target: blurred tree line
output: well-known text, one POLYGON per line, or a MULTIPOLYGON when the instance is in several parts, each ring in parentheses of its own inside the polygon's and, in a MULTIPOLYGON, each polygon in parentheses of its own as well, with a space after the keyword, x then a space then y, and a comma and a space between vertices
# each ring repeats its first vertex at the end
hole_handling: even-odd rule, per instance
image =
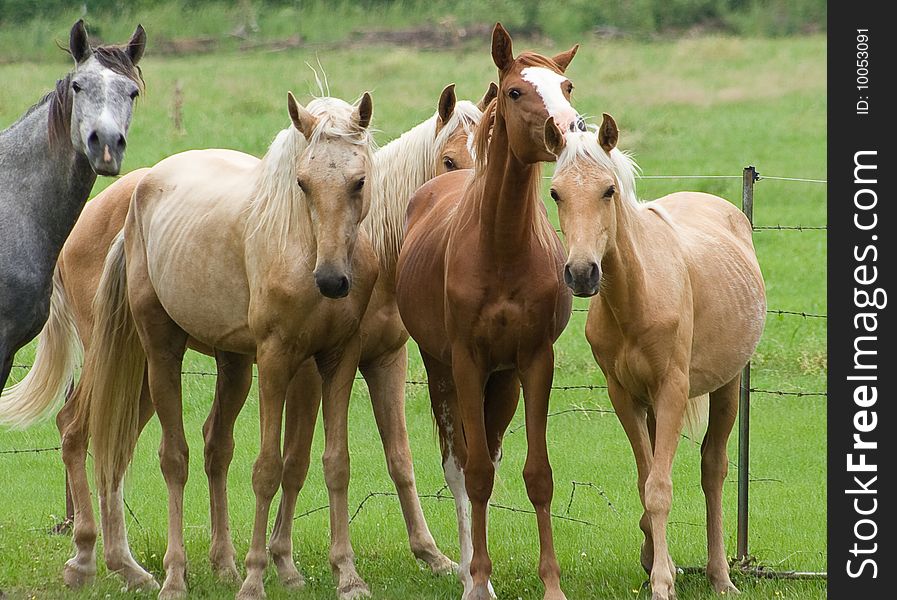
MULTIPOLYGON (((739 34, 777 36, 826 30, 826 0, 451 0, 243 0, 241 4, 251 4, 258 12, 269 8, 288 7, 300 9, 314 5, 319 9, 323 5, 338 15, 341 10, 368 10, 374 13, 397 8, 425 19, 439 15, 450 16, 462 24, 494 15, 531 32, 579 34, 596 30, 612 33, 645 34, 679 31, 699 27, 739 34)), ((165 5, 176 5, 186 12, 213 6, 232 6, 237 3, 215 0, 0 0, 0 24, 22 23, 37 18, 51 18, 61 12, 79 9, 84 13, 107 15, 130 13, 165 5)), ((389 28, 390 22, 378 24, 389 28)))

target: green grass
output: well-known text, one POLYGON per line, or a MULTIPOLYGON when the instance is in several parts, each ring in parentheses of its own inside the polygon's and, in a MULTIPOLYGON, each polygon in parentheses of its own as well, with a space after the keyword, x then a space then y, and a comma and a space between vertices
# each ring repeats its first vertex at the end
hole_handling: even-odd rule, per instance
MULTIPOLYGON (((576 84, 575 105, 588 116, 611 112, 621 127, 621 146, 634 152, 646 175, 737 175, 750 163, 765 175, 824 178, 826 170, 825 38, 815 36, 773 40, 710 37, 651 43, 609 42, 586 38, 568 73, 576 84)), ((292 88, 306 102, 315 80, 303 62, 316 59, 309 51, 232 53, 178 58, 153 58, 151 48, 143 66, 148 90, 136 108, 124 169, 130 170, 188 148, 230 147, 261 155, 277 131, 288 124, 285 91, 292 88), (174 132, 170 117, 173 89, 178 79, 184 90, 186 136, 174 132)), ((554 513, 591 523, 555 519, 555 536, 565 590, 570 598, 646 598, 638 559, 640 511, 631 451, 615 416, 570 413, 550 419, 549 444, 555 480, 554 513), (604 492, 580 488, 567 511, 573 481, 593 483, 604 492)), ((825 570, 825 398, 780 396, 755 395, 752 401, 751 550, 760 562, 778 569, 825 570)), ((63 470, 57 451, 39 454, 0 454, 0 587, 13 598, 118 598, 120 585, 102 567, 96 585, 75 595, 65 590, 59 572, 70 551, 70 539, 45 533, 63 513, 63 470)), ((378 47, 320 52, 334 95, 351 99, 372 88, 377 139, 384 143, 433 113, 441 87, 454 80, 461 97, 479 97, 496 74, 485 46, 449 52, 424 52, 378 47)), ((360 570, 377 598, 457 598, 461 590, 454 578, 436 578, 418 568, 409 552, 397 500, 388 496, 371 498, 350 527, 360 570)), ((755 241, 767 284, 770 308, 825 313, 825 232, 757 232, 755 241)), ((825 320, 771 315, 754 363, 753 385, 767 390, 825 390, 825 320)), ((210 406, 213 378, 185 376, 185 419, 192 455, 185 502, 191 598, 227 598, 233 591, 214 582, 207 560, 209 529, 207 488, 203 471, 200 428, 210 406)), ((159 575, 165 547, 166 493, 156 457, 160 430, 154 420, 140 441, 127 487, 130 539, 137 558, 159 575)), ((495 508, 490 513, 490 538, 496 588, 500 598, 540 598, 535 519, 495 508)), ((674 470, 675 494, 669 536, 673 558, 681 565, 702 565, 705 558, 704 505, 699 483, 697 446, 682 442, 674 470)), ((350 424, 352 471, 349 506, 353 511, 369 492, 392 491, 363 381, 353 391, 350 424)), ((756 184, 755 221, 759 224, 820 225, 825 223, 825 185, 764 181, 756 184)), ((237 424, 238 445, 230 474, 232 533, 241 559, 248 547, 254 501, 250 485, 251 465, 258 448, 256 388, 237 424)), ((334 594, 327 560, 328 534, 326 510, 295 521, 295 556, 310 585, 295 598, 331 598, 334 594)), ((10 124, 63 73, 59 62, 0 65, 0 95, 0 128, 10 124)), ((408 386, 407 416, 419 491, 431 495, 444 485, 426 394, 420 386, 408 386)), ((583 336, 584 314, 577 312, 557 345, 556 385, 604 383, 583 336)), ((525 452, 524 435, 509 434, 493 500, 498 504, 529 509, 521 474, 525 452)), ((746 598, 824 598, 824 583, 758 580, 734 575, 746 598)), ((648 199, 679 189, 698 189, 740 201, 740 180, 640 180, 639 195, 648 199)), ((440 548, 458 558, 453 503, 426 499, 422 504, 440 548)), ((0 433, 0 451, 58 445, 58 434, 48 422, 27 431, 0 433)), ((317 431, 312 466, 297 513, 327 504, 320 463, 323 435, 317 431)), ((604 391, 557 391, 552 398, 552 411, 575 407, 610 407, 604 391)), ((724 490, 727 551, 735 553, 736 469, 732 469, 724 490)), ((703 576, 685 575, 677 583, 680 599, 713 597, 703 576)), ((212 371, 211 359, 190 353, 184 369, 212 371)), ((421 380, 425 373, 413 348, 409 379, 421 380)), ((287 598, 271 572, 267 588, 270 598, 287 598)), ((20 351, 16 363, 31 363, 33 347, 20 351)), ((101 178, 95 192, 111 183, 101 178)))

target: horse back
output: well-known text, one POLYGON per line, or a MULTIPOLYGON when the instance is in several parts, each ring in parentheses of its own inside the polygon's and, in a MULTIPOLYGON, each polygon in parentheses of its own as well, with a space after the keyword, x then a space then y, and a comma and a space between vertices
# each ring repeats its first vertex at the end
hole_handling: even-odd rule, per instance
POLYGON ((712 391, 720 378, 733 377, 750 358, 759 341, 765 321, 766 311, 765 285, 753 245, 751 225, 743 213, 728 201, 712 195, 692 192, 682 192, 661 198, 656 202, 668 213, 675 225, 681 250, 687 267, 694 314, 691 366, 692 376, 692 391, 696 395, 712 391))

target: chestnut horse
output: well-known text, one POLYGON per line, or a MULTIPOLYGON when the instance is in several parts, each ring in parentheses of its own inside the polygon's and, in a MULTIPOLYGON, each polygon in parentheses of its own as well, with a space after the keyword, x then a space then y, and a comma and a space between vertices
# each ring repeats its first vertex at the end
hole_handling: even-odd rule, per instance
MULTIPOLYGON (((150 578, 128 554, 122 512, 122 479, 139 431, 139 398, 145 369, 152 403, 162 426, 160 463, 169 491, 168 549, 163 562, 167 575, 159 597, 174 598, 187 595, 182 503, 188 456, 181 411, 181 364, 189 337, 238 363, 258 362, 261 444, 252 479, 257 505, 250 548, 246 559, 247 575, 237 597, 249 599, 264 597, 263 576, 267 564, 266 533, 270 503, 282 480, 281 429, 285 398, 296 368, 313 357, 322 373, 326 445, 324 463, 331 508, 331 558, 344 597, 353 597, 363 590, 348 540, 348 453, 346 431, 348 403, 360 352, 359 326, 377 275, 376 259, 365 236, 358 233, 371 201, 368 180, 372 176, 371 99, 366 93, 356 108, 336 98, 315 99, 306 110, 290 94, 288 106, 293 125, 279 134, 263 159, 228 150, 188 151, 163 160, 142 177, 134 192, 123 231, 115 240, 107 256, 94 303, 95 323, 80 385, 89 397, 90 435, 93 441, 106 554, 117 559, 127 553, 123 574, 128 582, 140 585, 150 578)), ((318 398, 307 412, 292 418, 316 419, 318 398)))
MULTIPOLYGON (((455 565, 439 551, 429 531, 418 498, 404 420, 405 341, 407 337, 395 307, 393 271, 404 228, 404 211, 413 190, 438 173, 472 167, 469 141, 483 110, 496 93, 494 83, 478 103, 456 101, 454 85, 447 86, 439 97, 437 113, 374 153, 376 177, 371 183, 371 209, 363 224, 380 258, 380 274, 362 323, 362 356, 360 368, 367 381, 390 472, 396 484, 414 554, 435 572, 447 572, 455 565)), ((15 389, 21 417, 46 414, 62 395, 74 375, 75 349, 69 339, 88 347, 93 326, 92 301, 97 289, 107 249, 124 224, 133 191, 149 168, 128 173, 88 203, 60 256, 53 299, 57 308, 41 335, 36 365, 15 389)), ((233 425, 245 401, 251 379, 251 366, 218 353, 218 382, 210 416, 205 425, 205 465, 209 483, 212 524, 210 558, 214 571, 225 580, 240 582, 227 512, 227 474, 233 450, 233 425)), ((78 555, 64 571, 67 584, 78 587, 95 571, 93 564, 95 532, 85 467, 87 444, 86 426, 72 417, 89 413, 76 405, 83 394, 74 394, 57 417, 77 517, 74 539, 78 555)), ((291 503, 286 497, 278 512, 276 536, 269 546, 284 585, 301 586, 303 579, 293 563, 290 530, 295 494, 291 503)), ((305 444, 310 443, 314 420, 288 418, 284 478, 299 477, 298 483, 289 489, 299 491, 307 468, 305 444)), ((305 405, 304 397, 320 389, 320 379, 312 360, 296 374, 287 401, 287 412, 305 405)), ((145 387, 140 400, 140 430, 154 411, 145 387)), ((215 352, 191 339, 187 345, 208 355, 215 352)))
POLYGON ((760 340, 766 313, 765 286, 753 247, 751 225, 742 212, 722 198, 698 192, 678 192, 648 203, 638 203, 635 192, 635 164, 616 148, 619 133, 613 119, 606 114, 596 137, 593 132, 568 134, 551 186, 569 251, 564 277, 576 296, 591 296, 585 332, 596 360, 607 379, 610 399, 634 451, 638 474, 638 485, 644 512, 639 524, 645 536, 640 562, 649 573, 654 600, 673 599, 676 570, 668 552, 666 530, 672 498, 671 468, 683 425, 695 424, 703 399, 709 394, 709 424, 701 446, 701 484, 706 499, 708 554, 707 575, 716 593, 737 593, 730 579, 724 546, 722 523, 722 489, 728 466, 727 443, 737 412, 741 372, 760 340))
POLYGON ((474 172, 441 175, 417 191, 409 206, 406 237, 397 268, 397 301, 402 320, 419 347, 426 368, 433 411, 438 427, 446 480, 455 498, 461 549, 460 576, 464 584, 464 599, 489 599, 491 566, 486 540, 486 517, 502 436, 516 408, 522 383, 524 396, 528 450, 524 473, 528 494, 536 511, 540 541, 540 575, 545 586, 545 599, 565 598, 560 587, 560 572, 553 546, 550 513, 553 485, 546 444, 546 421, 554 364, 553 345, 570 317, 572 298, 562 279, 564 250, 548 220, 540 196, 540 162, 556 160, 545 144, 563 145, 562 132, 582 122, 568 101, 573 84, 563 75, 578 47, 549 58, 528 51, 514 58, 509 34, 497 23, 492 36, 492 57, 499 70, 499 95, 489 108, 475 135, 476 163, 474 172), (468 521, 468 496, 472 505, 472 541, 468 521))

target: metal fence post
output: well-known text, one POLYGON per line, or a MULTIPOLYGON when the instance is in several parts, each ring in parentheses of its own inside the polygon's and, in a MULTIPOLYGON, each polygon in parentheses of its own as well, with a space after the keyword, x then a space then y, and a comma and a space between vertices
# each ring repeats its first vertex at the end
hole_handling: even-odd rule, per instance
MULTIPOLYGON (((750 361, 743 369, 739 393, 738 450, 738 504, 737 527, 737 547, 736 560, 745 561, 748 557, 749 478, 750 392, 750 361)), ((753 227, 753 193, 754 183, 759 179, 759 175, 753 166, 746 166, 743 171, 742 210, 753 227)))

